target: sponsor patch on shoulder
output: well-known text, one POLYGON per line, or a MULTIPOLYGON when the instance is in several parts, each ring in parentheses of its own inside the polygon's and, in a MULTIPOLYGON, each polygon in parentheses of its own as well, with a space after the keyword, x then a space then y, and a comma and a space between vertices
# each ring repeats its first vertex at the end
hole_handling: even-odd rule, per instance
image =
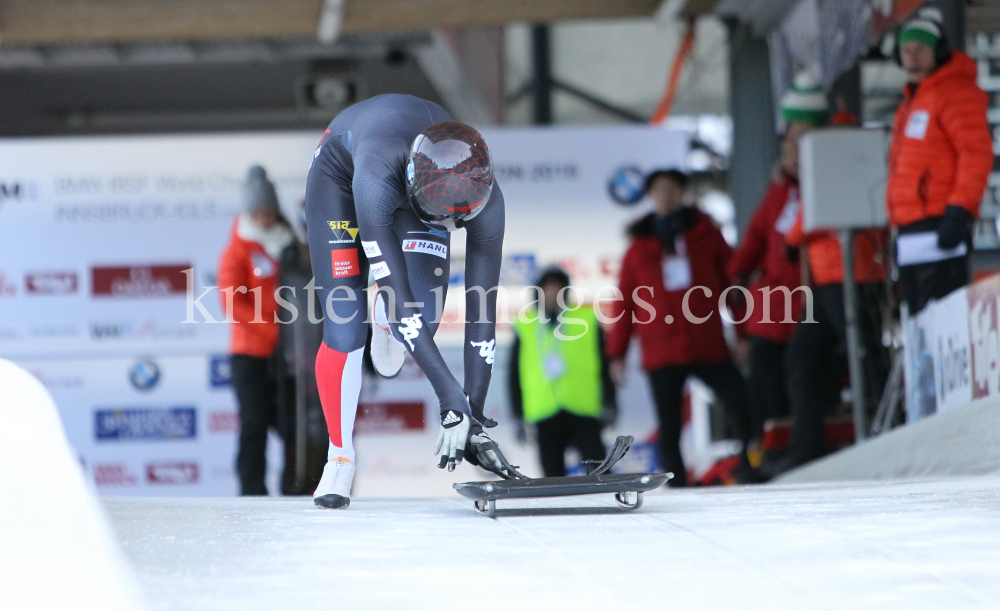
POLYGON ((361 244, 362 244, 365 255, 370 259, 376 257, 381 256, 381 251, 377 242, 375 241, 366 241, 362 240, 361 244))
POLYGON ((382 261, 372 265, 371 268, 375 279, 381 279, 391 274, 390 270, 386 262, 382 261))
POLYGON ((414 252, 433 255, 444 259, 448 259, 448 246, 429 240, 408 239, 403 241, 401 249, 405 252, 414 252))

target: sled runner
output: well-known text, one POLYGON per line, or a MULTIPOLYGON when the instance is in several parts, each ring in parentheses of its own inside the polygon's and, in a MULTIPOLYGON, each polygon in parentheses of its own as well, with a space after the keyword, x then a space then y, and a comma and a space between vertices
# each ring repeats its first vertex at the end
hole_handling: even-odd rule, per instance
POLYGON ((517 467, 509 464, 492 441, 489 449, 496 452, 504 466, 503 471, 493 471, 504 479, 497 481, 482 481, 453 484, 460 495, 473 500, 475 509, 491 518, 495 517, 496 500, 504 499, 556 497, 609 493, 614 494, 616 501, 621 507, 632 510, 641 508, 643 493, 660 487, 674 476, 670 473, 642 474, 612 474, 608 472, 627 452, 633 440, 632 436, 619 436, 611 450, 603 461, 587 461, 588 475, 544 478, 529 478, 517 471, 517 467))

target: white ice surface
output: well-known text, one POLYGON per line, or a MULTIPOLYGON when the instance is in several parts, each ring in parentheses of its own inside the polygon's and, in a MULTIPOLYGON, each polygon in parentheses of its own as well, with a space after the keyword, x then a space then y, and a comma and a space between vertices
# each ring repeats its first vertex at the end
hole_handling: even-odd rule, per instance
POLYGON ((479 609, 733 609, 1000 609, 1000 477, 900 483, 822 484, 665 491, 647 494, 644 507, 636 512, 619 511, 610 495, 498 502, 498 519, 491 520, 474 512, 470 501, 458 496, 434 499, 355 499, 347 511, 318 510, 309 499, 104 499, 127 557, 132 563, 153 609, 346 609, 350 610, 479 609))

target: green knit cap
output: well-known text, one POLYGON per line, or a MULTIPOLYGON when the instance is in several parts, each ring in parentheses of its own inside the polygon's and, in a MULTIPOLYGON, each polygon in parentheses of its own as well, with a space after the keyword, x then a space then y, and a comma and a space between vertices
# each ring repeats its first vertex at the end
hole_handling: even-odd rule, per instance
POLYGON ((942 35, 941 15, 940 11, 934 8, 921 9, 914 18, 906 22, 900 31, 898 41, 900 45, 909 41, 916 41, 924 44, 932 49, 936 49, 942 35))
POLYGON ((799 122, 818 126, 827 124, 829 120, 829 111, 826 96, 823 88, 810 73, 802 73, 797 76, 794 83, 781 101, 781 112, 783 119, 787 122, 799 122))

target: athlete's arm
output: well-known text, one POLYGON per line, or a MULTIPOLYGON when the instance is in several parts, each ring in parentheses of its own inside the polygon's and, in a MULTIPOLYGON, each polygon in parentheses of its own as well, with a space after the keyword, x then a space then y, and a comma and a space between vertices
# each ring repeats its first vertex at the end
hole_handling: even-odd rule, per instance
POLYGON ((465 379, 464 387, 477 417, 482 414, 494 363, 496 343, 495 338, 497 291, 499 281, 505 220, 504 201, 499 185, 494 184, 490 198, 482 212, 466 225, 467 235, 465 280, 466 284, 466 314, 464 360, 465 379))
POLYGON ((373 268, 380 291, 386 286, 392 293, 384 294, 390 323, 397 338, 402 338, 405 346, 431 383, 441 404, 441 413, 449 410, 469 414, 470 410, 462 388, 446 366, 428 328, 428 321, 423 320, 408 280, 406 264, 393 227, 393 214, 406 197, 400 177, 379 156, 359 152, 354 159, 353 190, 361 238, 365 242, 377 242, 379 254, 368 258, 373 268))

